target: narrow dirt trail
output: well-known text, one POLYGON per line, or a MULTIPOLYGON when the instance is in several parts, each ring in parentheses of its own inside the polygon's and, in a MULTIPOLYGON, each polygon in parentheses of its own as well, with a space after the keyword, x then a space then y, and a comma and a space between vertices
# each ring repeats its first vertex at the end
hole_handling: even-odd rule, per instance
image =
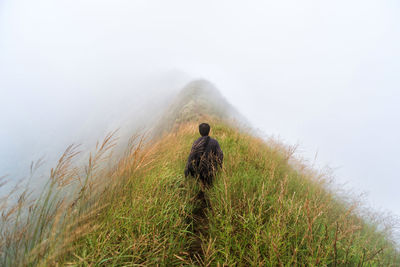
POLYGON ((204 191, 200 191, 194 199, 195 208, 194 208, 192 216, 194 239, 188 251, 193 262, 198 264, 202 266, 204 265, 204 254, 202 246, 202 240, 204 240, 204 237, 208 235, 208 224, 207 211, 209 207, 209 202, 207 199, 206 193, 204 191))

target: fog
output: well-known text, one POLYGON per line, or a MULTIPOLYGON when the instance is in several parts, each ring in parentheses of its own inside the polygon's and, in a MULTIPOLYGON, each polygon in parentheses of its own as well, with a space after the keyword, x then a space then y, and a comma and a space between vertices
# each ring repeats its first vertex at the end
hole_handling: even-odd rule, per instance
POLYGON ((29 162, 43 156, 51 162, 66 145, 72 143, 91 144, 112 129, 129 126, 129 131, 150 123, 155 115, 184 84, 192 79, 204 78, 215 84, 226 98, 265 136, 276 136, 289 144, 300 144, 299 156, 313 161, 316 153, 316 167, 328 165, 334 169, 336 180, 359 192, 368 192, 367 203, 379 210, 388 210, 400 215, 399 173, 400 99, 400 21, 399 17, 400 5, 398 1, 166 1, 141 0, 133 1, 32 1, 2 0, 0 7, 0 173, 9 174, 14 180, 29 169, 29 162))

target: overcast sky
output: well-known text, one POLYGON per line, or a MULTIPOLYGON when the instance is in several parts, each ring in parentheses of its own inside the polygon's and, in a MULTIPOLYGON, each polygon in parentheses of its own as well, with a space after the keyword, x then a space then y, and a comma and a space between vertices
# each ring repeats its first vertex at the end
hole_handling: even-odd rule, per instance
POLYGON ((157 105, 192 78, 205 78, 214 83, 231 103, 257 128, 266 135, 278 136, 288 144, 300 143, 300 155, 310 159, 318 152, 317 162, 321 166, 328 165, 335 168, 338 182, 346 182, 359 192, 369 192, 368 201, 379 210, 390 210, 400 216, 400 170, 400 104, 400 2, 380 0, 344 1, 229 1, 101 0, 32 1, 0 0, 0 170, 9 173, 45 153, 50 153, 69 143, 102 136, 105 132, 129 120, 140 122, 151 105, 157 105))

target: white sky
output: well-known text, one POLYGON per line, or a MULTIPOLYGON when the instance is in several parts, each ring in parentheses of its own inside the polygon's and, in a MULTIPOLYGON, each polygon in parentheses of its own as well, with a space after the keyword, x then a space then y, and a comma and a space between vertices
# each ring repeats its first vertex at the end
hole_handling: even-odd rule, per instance
POLYGON ((216 84, 229 101, 256 127, 268 135, 278 135, 289 144, 300 143, 303 155, 311 159, 318 150, 318 164, 337 168, 336 178, 361 192, 369 192, 369 200, 374 207, 390 210, 400 215, 399 173, 400 129, 400 1, 357 1, 213 1, 93 0, 37 1, 0 0, 0 170, 10 172, 10 166, 21 168, 21 158, 34 159, 43 152, 56 151, 51 147, 59 147, 91 135, 94 131, 102 133, 119 124, 113 119, 130 116, 142 116, 149 99, 168 96, 171 89, 180 86, 190 77, 207 79, 216 84))

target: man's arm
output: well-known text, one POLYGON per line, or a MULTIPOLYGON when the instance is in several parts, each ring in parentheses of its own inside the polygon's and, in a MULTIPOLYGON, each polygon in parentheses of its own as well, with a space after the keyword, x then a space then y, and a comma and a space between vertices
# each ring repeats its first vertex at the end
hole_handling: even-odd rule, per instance
POLYGON ((194 142, 192 146, 190 154, 189 154, 185 169, 184 171, 185 177, 189 176, 190 175, 188 174, 193 175, 194 171, 193 166, 192 162, 193 163, 195 151, 196 142, 194 142))

